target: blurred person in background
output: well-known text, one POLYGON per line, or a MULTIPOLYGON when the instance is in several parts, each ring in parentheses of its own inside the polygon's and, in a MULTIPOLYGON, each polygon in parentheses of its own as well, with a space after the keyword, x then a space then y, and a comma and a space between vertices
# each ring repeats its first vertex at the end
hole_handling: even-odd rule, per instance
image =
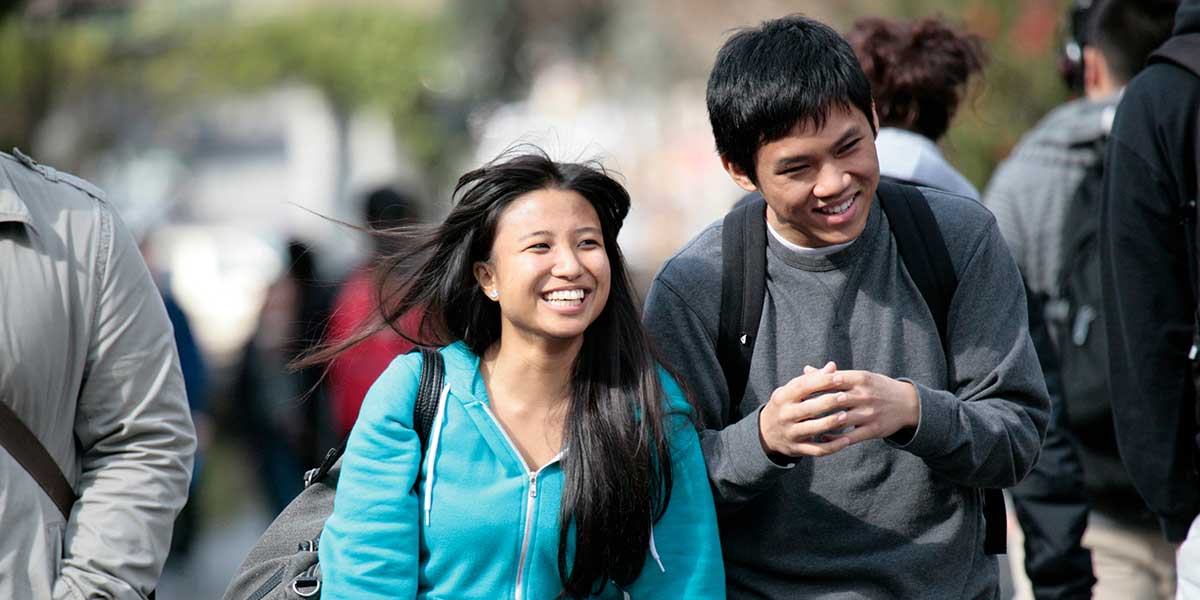
POLYGON ((245 347, 235 387, 235 406, 240 412, 241 435, 258 467, 258 473, 272 514, 278 514, 303 488, 303 476, 306 470, 318 464, 325 438, 322 428, 328 425, 324 415, 327 391, 322 380, 323 368, 315 366, 293 371, 286 366, 321 341, 329 306, 327 288, 319 282, 315 257, 311 248, 302 242, 293 240, 288 243, 286 272, 268 287, 255 333, 245 347))
POLYGON ((1177 9, 1172 37, 1152 55, 1149 65, 1130 82, 1118 107, 1106 153, 1101 215, 1101 278, 1112 380, 1112 405, 1120 454, 1137 490, 1156 517, 1161 535, 1153 547, 1166 547, 1166 559, 1176 558, 1179 600, 1200 600, 1200 419, 1200 405, 1197 401, 1197 356, 1198 258, 1200 178, 1200 0, 1184 0, 1177 9))
POLYGON ((874 104, 879 120, 879 130, 875 141, 881 176, 909 184, 930 187, 979 200, 979 191, 945 160, 938 146, 965 95, 969 81, 981 72, 988 59, 982 40, 978 36, 959 30, 939 18, 924 18, 911 21, 874 17, 859 19, 846 35, 870 82, 874 104))
POLYGON ((200 525, 198 484, 201 478, 205 455, 210 441, 210 414, 207 400, 208 388, 208 370, 206 362, 194 335, 189 319, 170 291, 166 281, 160 281, 159 288, 167 314, 172 326, 190 411, 197 432, 197 445, 191 482, 189 486, 188 500, 176 521, 171 547, 171 559, 186 560, 200 525))
MULTIPOLYGON (((372 384, 397 355, 406 353, 413 348, 413 344, 390 327, 381 330, 338 355, 329 364, 328 384, 336 437, 340 439, 348 435, 356 419, 364 397, 372 384)), ((392 247, 395 236, 373 234, 371 238, 372 246, 371 256, 354 270, 343 285, 333 304, 328 329, 328 342, 334 345, 349 338, 356 332, 371 324, 371 319, 378 317, 379 289, 375 284, 374 267, 381 258, 399 249, 392 247)), ((370 192, 366 197, 364 208, 366 229, 374 233, 417 223, 418 205, 413 197, 390 187, 383 187, 370 192)), ((407 333, 414 334, 418 314, 414 313, 401 320, 399 327, 407 333)))
POLYGON ((18 153, 19 159, 0 153, 0 400, 5 414, 0 414, 0 590, 0 598, 141 600, 155 589, 170 546, 173 523, 186 499, 196 441, 168 316, 134 240, 98 188, 18 153))
POLYGON ((198 485, 202 474, 205 453, 210 445, 211 415, 208 402, 209 372, 207 362, 194 334, 190 319, 171 291, 170 273, 156 268, 153 238, 153 225, 145 224, 138 228, 137 224, 129 226, 139 241, 139 248, 159 292, 172 328, 189 407, 197 438, 197 444, 187 502, 176 519, 167 568, 172 568, 187 559, 200 524, 198 485))
POLYGON ((1104 152, 1122 88, 1142 67, 1150 52, 1169 36, 1176 2, 1169 0, 1100 0, 1074 3, 1071 14, 1074 62, 1066 61, 1068 81, 1077 81, 1084 96, 1056 108, 1027 133, 997 170, 986 189, 984 201, 994 214, 1034 298, 1045 307, 1043 324, 1052 336, 1039 338, 1039 355, 1054 360, 1046 372, 1048 387, 1062 389, 1055 403, 1054 423, 1066 428, 1082 469, 1082 486, 1078 486, 1073 464, 1057 460, 1059 443, 1051 436, 1034 476, 1012 491, 1026 539, 1026 569, 1038 598, 1171 598, 1174 593, 1174 552, 1157 534, 1152 514, 1138 495, 1120 459, 1110 403, 1108 374, 1105 365, 1103 320, 1099 311, 1099 209, 1104 152), (1089 549, 1096 582, 1092 591, 1084 553, 1089 549), (1090 285, 1097 297, 1085 303, 1078 285, 1090 285), (1087 362, 1076 358, 1091 347, 1100 353, 1087 362), (1083 491, 1084 506, 1073 500, 1083 491), (1072 240, 1089 241, 1085 247, 1072 240))

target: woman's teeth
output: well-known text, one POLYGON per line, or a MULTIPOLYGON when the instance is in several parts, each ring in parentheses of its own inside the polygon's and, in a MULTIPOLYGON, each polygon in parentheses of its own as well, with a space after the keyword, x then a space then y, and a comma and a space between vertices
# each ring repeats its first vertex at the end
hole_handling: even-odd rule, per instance
POLYGON ((579 289, 573 290, 564 290, 551 292, 542 296, 545 300, 552 304, 564 306, 571 306, 581 304, 585 294, 584 290, 579 289))

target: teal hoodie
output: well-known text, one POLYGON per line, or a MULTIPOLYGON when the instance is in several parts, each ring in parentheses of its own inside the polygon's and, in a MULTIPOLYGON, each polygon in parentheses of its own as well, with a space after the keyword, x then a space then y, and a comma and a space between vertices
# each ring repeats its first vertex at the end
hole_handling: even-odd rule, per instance
MULTIPOLYGON (((560 504, 564 478, 559 458, 531 473, 491 411, 477 356, 460 341, 441 350, 446 366, 446 382, 424 458, 412 421, 421 363, 419 353, 398 357, 372 386, 348 441, 333 511, 320 538, 319 555, 324 580, 323 599, 553 599, 561 590, 557 561, 560 504)), ((687 415, 690 409, 677 383, 663 371, 661 375, 669 406, 674 481, 669 506, 653 530, 647 560, 639 578, 624 590, 607 585, 603 598, 724 598, 724 574, 712 496, 697 435, 687 415)))

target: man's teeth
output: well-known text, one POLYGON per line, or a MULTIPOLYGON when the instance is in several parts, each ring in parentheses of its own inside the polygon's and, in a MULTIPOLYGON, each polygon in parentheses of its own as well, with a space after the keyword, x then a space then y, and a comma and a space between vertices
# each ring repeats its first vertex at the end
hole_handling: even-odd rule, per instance
POLYGON ((564 290, 551 292, 543 296, 548 302, 567 305, 579 304, 583 299, 586 293, 581 289, 575 289, 573 290, 564 290))
POLYGON ((841 214, 847 211, 854 203, 856 195, 845 202, 841 204, 831 207, 817 209, 824 214, 835 215, 841 214))

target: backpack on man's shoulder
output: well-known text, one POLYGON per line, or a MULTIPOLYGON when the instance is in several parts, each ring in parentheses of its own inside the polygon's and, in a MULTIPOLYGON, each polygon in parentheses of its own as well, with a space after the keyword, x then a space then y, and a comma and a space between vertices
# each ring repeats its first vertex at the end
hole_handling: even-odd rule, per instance
MULTIPOLYGON (((319 599, 322 579, 318 562, 318 543, 325 522, 331 514, 345 446, 345 442, 329 451, 320 466, 304 474, 305 488, 274 520, 249 553, 223 596, 223 600, 284 600, 319 599)), ((444 380, 444 360, 437 350, 419 346, 422 357, 420 381, 414 409, 414 426, 421 444, 423 454, 437 409, 444 380)))

